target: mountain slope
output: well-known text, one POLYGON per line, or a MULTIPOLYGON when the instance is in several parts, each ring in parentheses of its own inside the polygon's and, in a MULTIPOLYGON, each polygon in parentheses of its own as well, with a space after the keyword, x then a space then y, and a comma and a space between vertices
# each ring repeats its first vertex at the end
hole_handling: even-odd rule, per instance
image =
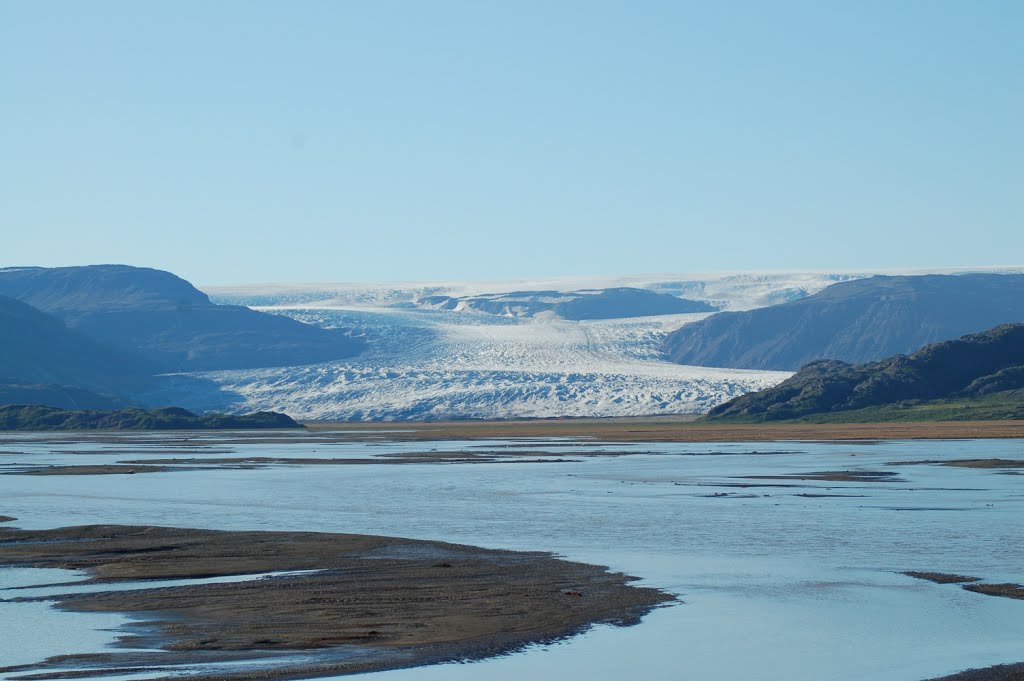
POLYGON ((670 360, 680 364, 742 368, 794 370, 811 361, 824 358, 855 362, 871 361, 897 353, 906 353, 923 345, 990 328, 998 324, 1024 321, 1024 274, 965 274, 961 275, 879 276, 834 284, 812 296, 779 305, 743 312, 723 312, 683 327, 669 336, 663 347, 670 360))
POLYGON ((132 401, 119 395, 100 393, 73 385, 53 384, 39 384, 23 383, 16 380, 10 383, 4 383, 4 379, 0 378, 0 405, 33 405, 64 409, 106 410, 123 408, 132 406, 132 401))
MULTIPOLYGON (((912 400, 928 400, 983 397, 998 393, 1024 390, 1024 324, 1006 324, 979 334, 968 335, 956 340, 928 345, 909 355, 899 355, 876 362, 855 365, 833 360, 822 360, 810 363, 789 379, 771 388, 738 397, 711 410, 708 418, 763 421, 798 418, 816 414, 831 414, 912 400)), ((1024 393, 1019 401, 1024 405, 1024 393)))
POLYGON ((127 402, 123 395, 151 388, 155 366, 136 355, 107 346, 69 329, 61 321, 22 302, 0 295, 0 403, 36 403, 68 408, 109 408, 126 406, 127 402))
POLYGON ((127 350, 141 352, 165 371, 248 368, 306 364, 350 357, 363 350, 364 342, 340 331, 306 325, 289 318, 258 312, 243 306, 213 304, 208 297, 186 281, 170 273, 157 270, 116 265, 55 268, 12 268, 0 270, 0 294, 21 300, 65 321, 69 327, 90 337, 127 350))

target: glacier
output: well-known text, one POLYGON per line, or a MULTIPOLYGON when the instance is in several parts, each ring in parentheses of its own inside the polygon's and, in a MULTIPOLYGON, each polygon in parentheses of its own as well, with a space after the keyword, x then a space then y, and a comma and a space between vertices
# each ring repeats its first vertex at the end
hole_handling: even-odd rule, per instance
POLYGON ((305 308, 278 311, 306 322, 360 329, 368 340, 369 350, 351 360, 296 367, 210 372, 201 375, 242 398, 235 410, 280 410, 298 418, 316 420, 386 420, 474 418, 540 418, 562 416, 623 416, 703 412, 731 397, 775 384, 791 374, 784 372, 766 372, 678 366, 661 359, 659 349, 664 333, 704 314, 622 320, 571 322, 555 318, 510 319, 491 315, 398 310, 350 310, 305 308))
MULTIPOLYGON (((513 291, 565 292, 632 286, 704 302, 726 310, 750 309, 810 295, 838 281, 870 276, 872 272, 807 273, 745 273, 651 275, 494 282, 410 282, 367 284, 277 284, 203 288, 215 302, 240 304, 329 328, 345 328, 367 339, 368 349, 356 358, 322 364, 190 374, 217 387, 206 395, 187 394, 194 408, 234 411, 277 410, 303 420, 413 420, 640 416, 703 413, 734 396, 776 385, 792 373, 685 366, 665 361, 660 349, 665 335, 709 313, 680 314, 614 319, 569 321, 545 311, 529 317, 491 314, 468 308, 438 310, 417 303, 428 296, 458 297, 503 294, 513 291)), ((150 401, 179 402, 187 395, 171 380, 161 394, 150 396, 150 401)))

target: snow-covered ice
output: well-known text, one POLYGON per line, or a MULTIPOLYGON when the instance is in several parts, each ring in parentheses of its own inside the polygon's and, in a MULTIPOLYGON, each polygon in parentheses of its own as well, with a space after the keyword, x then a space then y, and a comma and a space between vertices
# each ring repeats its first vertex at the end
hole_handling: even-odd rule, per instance
MULTIPOLYGON (((205 373, 223 391, 197 407, 249 411, 257 409, 282 410, 300 419, 405 419, 617 416, 699 413, 740 394, 774 385, 788 377, 788 373, 681 366, 664 361, 659 349, 667 333, 706 315, 694 314, 576 322, 561 319, 546 311, 522 319, 483 312, 461 305, 451 310, 436 310, 416 302, 428 296, 481 296, 533 291, 552 293, 624 287, 642 288, 709 303, 726 310, 741 310, 788 301, 816 293, 832 283, 868 276, 873 272, 741 273, 648 275, 493 282, 428 282, 364 284, 302 284, 217 287, 206 289, 215 302, 247 305, 319 325, 353 329, 367 338, 369 350, 350 360, 309 366, 205 373)), ((176 396, 171 388, 158 397, 173 403, 176 396)))
POLYGON ((772 385, 790 374, 784 373, 679 366, 663 360, 658 349, 666 332, 705 315, 679 315, 632 319, 573 322, 549 316, 515 320, 491 315, 399 309, 334 309, 294 308, 278 311, 310 323, 359 329, 369 340, 369 349, 358 357, 343 361, 308 366, 205 373, 205 377, 245 399, 236 410, 275 409, 303 419, 360 420, 640 415, 702 412, 733 396, 772 385))

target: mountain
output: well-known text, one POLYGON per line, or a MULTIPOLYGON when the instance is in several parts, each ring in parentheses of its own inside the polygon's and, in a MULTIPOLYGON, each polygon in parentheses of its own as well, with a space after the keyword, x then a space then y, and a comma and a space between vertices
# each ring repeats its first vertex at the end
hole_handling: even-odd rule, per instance
POLYGON ((668 336, 662 348, 670 360, 679 364, 756 369, 794 370, 816 359, 834 359, 849 362, 867 362, 898 353, 906 353, 927 343, 953 338, 1004 323, 1024 321, 1024 274, 963 274, 959 275, 881 276, 836 283, 813 295, 790 302, 744 312, 723 312, 684 326, 668 336))
POLYGON ((29 404, 64 409, 108 410, 130 407, 132 403, 130 399, 117 395, 100 393, 73 385, 59 384, 33 384, 21 382, 16 379, 8 383, 9 379, 0 378, 0 405, 19 404, 29 404))
POLYGON ((810 363, 790 378, 773 387, 738 397, 711 410, 708 416, 710 420, 726 419, 764 421, 798 418, 816 414, 827 414, 920 400, 976 399, 1001 394, 1024 414, 1024 324, 1006 324, 981 333, 926 346, 909 355, 899 355, 871 363, 851 364, 834 360, 821 360, 810 363))
POLYGON ((552 312, 560 318, 573 321, 640 317, 717 311, 716 307, 704 302, 682 299, 670 294, 629 287, 564 292, 555 290, 523 291, 460 297, 444 295, 426 296, 418 299, 414 305, 421 308, 445 310, 470 310, 510 317, 532 317, 545 312, 552 312))
POLYGON ((89 337, 127 351, 140 353, 162 371, 184 371, 249 368, 307 364, 345 358, 358 354, 366 343, 339 330, 319 328, 282 316, 263 313, 239 305, 217 305, 188 282, 166 271, 117 265, 56 268, 9 268, 0 270, 0 294, 18 299, 63 320, 70 328, 89 337))
POLYGON ((121 395, 147 389, 151 384, 156 365, 135 354, 108 346, 67 328, 63 322, 20 301, 0 295, 0 403, 23 402, 43 403, 64 406, 98 408, 124 406, 125 402, 121 395))

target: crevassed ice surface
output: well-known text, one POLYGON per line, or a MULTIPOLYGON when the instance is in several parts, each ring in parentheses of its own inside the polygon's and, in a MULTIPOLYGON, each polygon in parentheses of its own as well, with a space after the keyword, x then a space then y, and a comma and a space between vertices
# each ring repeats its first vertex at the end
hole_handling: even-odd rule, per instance
MULTIPOLYGON (((553 551, 567 558, 612 566, 679 595, 684 603, 657 610, 630 629, 601 626, 567 641, 468 665, 444 665, 376 674, 392 679, 621 679, 914 680, 997 663, 1024 660, 1024 602, 969 593, 954 585, 938 585, 897 574, 906 569, 970 574, 994 582, 1024 582, 1024 477, 999 471, 893 463, 923 459, 1024 458, 1024 445, 1018 440, 858 443, 655 444, 609 445, 605 450, 646 452, 557 463, 277 466, 254 470, 177 471, 131 476, 47 477, 0 476, 0 512, 18 517, 22 527, 52 527, 75 523, 144 523, 229 529, 315 530, 395 535, 513 549, 553 551), (895 471, 901 480, 876 483, 747 479, 739 476, 801 473, 827 470, 895 471)), ((222 435, 189 442, 200 453, 205 441, 217 456, 367 456, 394 451, 495 450, 516 442, 474 443, 301 442, 240 443, 222 435)), ((17 466, 107 462, 168 456, 163 438, 154 437, 123 446, 27 438, 0 440, 5 465, 17 466)), ((40 630, 60 630, 66 648, 94 652, 105 625, 39 607, 40 630)), ((0 659, 26 657, 19 613, 0 602, 0 659)), ((546 441, 535 453, 570 458, 584 450, 574 442, 546 441)))
MULTIPOLYGON (((336 309, 305 307, 300 309, 265 308, 309 323, 355 330, 367 339, 368 349, 352 359, 307 366, 202 373, 226 392, 242 398, 228 407, 233 411, 278 410, 297 418, 336 420, 389 420, 439 418, 492 418, 574 416, 620 416, 703 412, 733 397, 776 384, 792 373, 683 366, 662 359, 660 348, 666 333, 707 314, 673 315, 642 318, 575 322, 548 315, 532 318, 510 318, 485 314, 387 308, 336 309)), ((149 399, 154 403, 196 402, 193 392, 178 396, 171 388, 149 399)), ((224 409, 216 393, 201 407, 224 409)))
POLYGON ((659 348, 667 334, 682 325, 707 315, 674 315, 578 322, 562 320, 547 312, 527 318, 506 317, 469 310, 449 311, 418 309, 415 301, 430 295, 459 296, 542 290, 565 291, 631 286, 708 302, 725 309, 746 309, 803 297, 836 282, 868 275, 864 273, 802 273, 685 274, 608 278, 577 278, 504 282, 431 282, 421 283, 275 285, 209 288, 215 302, 251 305, 315 324, 353 329, 367 339, 368 350, 355 359, 312 366, 202 374, 221 389, 198 398, 194 384, 177 394, 173 383, 150 400, 154 404, 185 402, 199 408, 241 411, 260 409, 282 410, 297 418, 351 420, 369 419, 486 418, 573 416, 619 416, 702 412, 737 395, 773 385, 790 374, 683 366, 664 361, 659 348))
MULTIPOLYGON (((522 318, 512 309, 507 317, 466 309, 447 311, 424 309, 416 301, 434 295, 459 297, 549 290, 554 301, 564 292, 628 286, 705 302, 726 310, 741 310, 787 302, 815 293, 833 283, 871 275, 867 272, 748 272, 744 273, 692 273, 614 277, 582 277, 524 281, 266 285, 208 288, 214 302, 249 305, 325 326, 352 329, 366 338, 369 349, 354 359, 311 366, 202 374, 216 389, 199 396, 194 382, 185 388, 172 382, 148 401, 155 405, 175 403, 200 408, 240 412, 261 409, 283 410, 295 418, 349 420, 613 416, 702 413, 734 396, 780 383, 789 373, 681 366, 664 361, 660 349, 666 334, 705 315, 673 315, 575 322, 559 319, 549 312, 522 318)), ((1017 271, 1021 268, 986 268, 990 271, 1017 271)))

